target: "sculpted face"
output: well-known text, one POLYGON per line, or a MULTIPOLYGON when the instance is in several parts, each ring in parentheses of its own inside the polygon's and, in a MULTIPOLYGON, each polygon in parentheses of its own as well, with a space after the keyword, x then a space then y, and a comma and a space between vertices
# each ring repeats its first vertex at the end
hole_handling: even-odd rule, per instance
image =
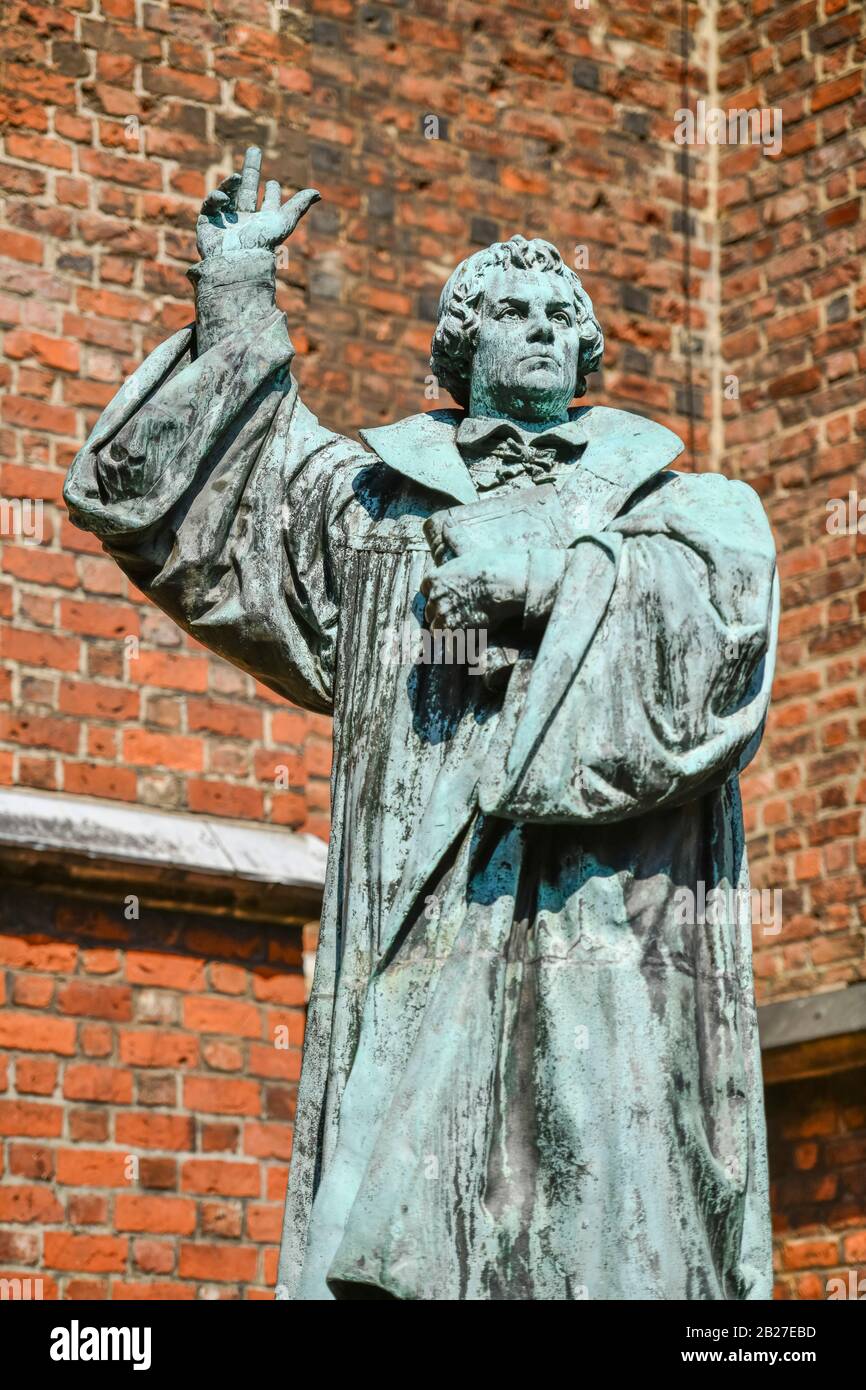
POLYGON ((575 390, 580 349, 580 339, 574 301, 564 277, 538 268, 496 267, 489 274, 480 311, 480 324, 471 368, 470 387, 470 413, 474 415, 503 416, 531 425, 550 424, 564 419, 575 390))

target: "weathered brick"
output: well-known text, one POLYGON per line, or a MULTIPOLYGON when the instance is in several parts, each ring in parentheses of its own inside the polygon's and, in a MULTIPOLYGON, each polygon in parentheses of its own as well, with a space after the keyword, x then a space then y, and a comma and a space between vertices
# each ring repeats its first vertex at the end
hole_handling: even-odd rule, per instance
POLYGON ((67 1099, 93 1101, 117 1104, 129 1104, 132 1099, 132 1076, 130 1072, 121 1069, 95 1065, 78 1064, 67 1066, 64 1079, 63 1094, 67 1099))
POLYGON ((119 1194, 115 1200, 115 1223, 118 1231, 142 1232, 157 1234, 191 1235, 196 1225, 196 1206, 192 1200, 168 1197, 140 1196, 133 1194, 119 1194))
POLYGON ((114 1272, 121 1273, 125 1270, 128 1248, 127 1238, 107 1235, 79 1235, 74 1233, 46 1231, 44 1237, 44 1259, 49 1267, 59 1270, 73 1270, 85 1272, 114 1272))
POLYGON ((234 1197, 259 1196, 261 1188, 261 1177, 258 1165, 251 1163, 221 1161, 213 1159, 189 1159, 182 1165, 181 1186, 183 1192, 234 1197))
POLYGON ((0 1047, 24 1051, 50 1052, 72 1057, 76 1050, 76 1027, 72 1021, 3 1010, 0 1014, 0 1047))

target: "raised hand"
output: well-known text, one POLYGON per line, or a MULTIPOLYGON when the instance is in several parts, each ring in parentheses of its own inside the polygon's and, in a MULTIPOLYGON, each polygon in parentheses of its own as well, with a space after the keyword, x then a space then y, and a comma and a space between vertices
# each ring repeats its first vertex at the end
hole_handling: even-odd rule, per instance
POLYGON ((321 196, 315 189, 304 189, 282 204, 279 182, 270 180, 266 184, 261 209, 257 209, 262 153, 258 147, 252 146, 246 152, 242 172, 230 175, 219 187, 205 198, 197 222, 197 247, 203 259, 215 256, 235 254, 242 249, 274 249, 290 235, 301 218, 321 196))

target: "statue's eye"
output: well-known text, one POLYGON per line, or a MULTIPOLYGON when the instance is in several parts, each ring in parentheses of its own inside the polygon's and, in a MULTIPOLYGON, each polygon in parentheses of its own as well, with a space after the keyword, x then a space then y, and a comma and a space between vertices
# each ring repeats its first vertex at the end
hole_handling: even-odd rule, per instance
POLYGON ((557 311, 553 316, 554 319, 561 324, 570 325, 571 321, 570 316, 564 311, 557 311))
POLYGON ((508 319, 515 319, 519 317, 516 309, 512 307, 508 307, 503 310, 499 316, 501 320, 508 319))

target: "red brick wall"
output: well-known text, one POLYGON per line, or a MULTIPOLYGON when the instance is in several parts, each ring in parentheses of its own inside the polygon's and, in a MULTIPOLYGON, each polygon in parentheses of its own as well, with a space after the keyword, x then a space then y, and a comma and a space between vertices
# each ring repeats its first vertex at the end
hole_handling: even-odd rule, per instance
MULTIPOLYGON (((775 1000, 838 987, 866 978, 866 827, 866 629, 866 535, 829 535, 826 503, 855 489, 866 499, 866 337, 866 275, 864 38, 866 14, 859 0, 770 5, 756 0, 720 11, 718 87, 721 105, 782 109, 782 155, 768 158, 755 147, 718 149, 721 333, 719 375, 736 374, 740 399, 721 400, 722 465, 759 489, 768 510, 779 546, 783 607, 774 701, 761 754, 742 781, 754 883, 783 891, 783 930, 775 937, 754 928, 755 966, 760 998, 775 1000)), ((856 1072, 825 1080, 787 1084, 767 1093, 780 1296, 824 1299, 827 1277, 866 1262, 864 1074, 856 1072)))
POLYGON ((277 924, 247 924, 143 907, 137 923, 110 905, 37 896, 23 907, 20 891, 0 893, 0 1143, 0 1270, 5 1275, 44 1279, 44 1297, 116 1298, 272 1297, 303 1033, 304 1001, 300 931, 277 924))
POLYGON ((723 372, 738 375, 740 400, 724 401, 723 463, 761 492, 777 535, 784 604, 773 709, 761 754, 744 781, 755 881, 784 891, 784 929, 775 938, 756 933, 756 970, 765 998, 786 997, 866 979, 866 829, 863 824, 866 801, 866 371, 866 242, 864 128, 866 124, 866 11, 858 0, 828 0, 773 7, 755 0, 747 6, 730 6, 721 14, 719 88, 726 105, 779 107, 783 114, 782 154, 768 159, 755 147, 719 149, 719 177, 723 372), (828 534, 827 499, 846 498, 853 489, 864 499, 863 534, 828 534))
MULTIPOLYGON (((839 1075, 779 1085, 768 1092, 767 1104, 776 1251, 777 1298, 826 1299, 828 1280, 841 1277, 847 1283, 851 1269, 857 1281, 866 1279, 866 1071, 860 1069, 839 1075)), ((866 1281, 859 1296, 866 1295, 866 1281)))
MULTIPOLYGON (((431 331, 441 287, 460 257, 516 232, 552 240, 579 269, 596 307, 607 341, 604 375, 590 383, 591 398, 647 411, 688 437, 683 325, 701 331, 707 322, 701 287, 711 264, 704 169, 692 159, 692 278, 689 307, 684 296, 683 183, 680 152, 672 142, 673 114, 680 103, 680 5, 594 3, 583 11, 560 0, 491 5, 452 0, 409 7, 353 5, 347 0, 320 0, 314 7, 308 135, 311 177, 326 199, 308 218, 310 263, 308 329, 311 351, 302 376, 323 418, 347 431, 432 407, 425 393, 431 331), (437 118, 439 138, 425 138, 425 120, 437 118)), ((693 81, 704 87, 708 35, 702 26, 690 58, 693 81)), ((696 442, 700 454, 709 443, 700 422, 696 442)), ((698 7, 691 6, 691 28, 698 29, 698 7)))
MULTIPOLYGON (((271 150, 270 172, 291 185, 305 182, 304 139, 296 121, 309 80, 306 46, 297 33, 296 12, 282 14, 279 34, 269 28, 274 9, 262 0, 213 7, 145 4, 139 26, 133 0, 38 5, 9 0, 2 13, 0 80, 3 148, 0 158, 0 391, 0 498, 44 500, 44 540, 36 547, 8 535, 0 543, 0 781, 281 824, 327 833, 330 721, 288 708, 245 675, 212 657, 144 602, 92 537, 70 526, 60 497, 64 472, 100 409, 149 350, 192 316, 185 268, 196 258, 193 229, 198 205, 226 152, 259 137, 271 150), (275 788, 275 765, 288 768, 280 789, 275 788)), ((284 277, 284 297, 296 320, 303 320, 300 258, 284 277)))

